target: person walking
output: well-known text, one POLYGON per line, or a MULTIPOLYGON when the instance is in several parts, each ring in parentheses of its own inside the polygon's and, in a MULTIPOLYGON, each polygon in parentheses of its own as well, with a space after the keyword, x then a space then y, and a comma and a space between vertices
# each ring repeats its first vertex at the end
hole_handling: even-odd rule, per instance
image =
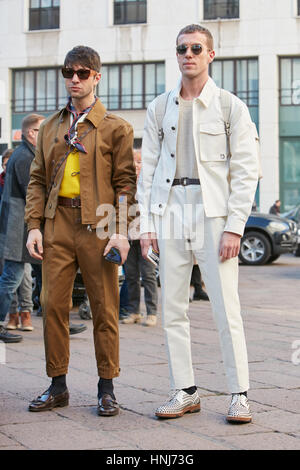
POLYGON ((148 106, 142 146, 142 169, 138 184, 138 198, 141 217, 141 241, 143 256, 146 257, 149 246, 159 249, 163 323, 168 351, 172 396, 154 412, 160 418, 179 417, 188 412, 200 411, 200 402, 193 371, 191 351, 190 326, 188 317, 190 281, 194 254, 199 265, 210 301, 219 333, 228 386, 231 396, 227 420, 231 422, 250 422, 252 418, 247 395, 249 384, 247 352, 238 292, 238 255, 245 224, 250 213, 258 180, 258 162, 256 132, 245 104, 229 92, 220 90, 209 76, 209 65, 215 57, 212 34, 206 29, 198 25, 188 25, 179 32, 176 43, 176 52, 181 78, 177 88, 164 95, 165 113, 160 127, 159 113, 162 97, 157 98, 148 106), (226 108, 229 112, 229 122, 224 119, 226 108))
POLYGON ((20 328, 24 331, 34 331, 31 320, 31 315, 33 310, 32 289, 32 275, 31 273, 32 269, 30 263, 25 263, 24 268, 24 273, 22 281, 17 290, 14 294, 9 310, 9 320, 6 326, 6 330, 15 330, 20 328))
MULTIPOLYGON (((6 342, 18 342, 22 340, 22 336, 11 333, 5 329, 4 324, 5 319, 10 307, 14 294, 20 285, 24 276, 25 263, 37 263, 37 260, 30 256, 26 248, 27 230, 24 220, 26 193, 29 180, 30 166, 33 159, 40 125, 45 118, 41 115, 35 114, 30 114, 22 120, 22 142, 18 148, 12 154, 7 164, 5 181, 0 209, 0 258, 4 258, 4 264, 0 280, 0 340, 6 342)), ((31 315, 29 311, 25 311, 21 317, 22 328, 32 328, 31 315)))
POLYGON ((69 309, 74 278, 79 267, 91 306, 94 331, 94 341, 98 375, 98 414, 102 416, 112 416, 119 413, 119 407, 114 394, 113 379, 119 375, 119 346, 118 321, 119 311, 118 266, 104 259, 112 247, 119 250, 122 263, 126 260, 129 248, 127 236, 128 206, 133 204, 136 191, 136 178, 133 160, 133 131, 131 125, 117 116, 107 113, 105 107, 95 95, 95 89, 101 78, 101 61, 98 53, 88 46, 77 46, 67 53, 62 71, 69 98, 66 107, 49 117, 41 127, 35 158, 32 163, 30 183, 28 188, 25 219, 28 225, 27 249, 34 258, 42 261, 42 284, 41 303, 44 315, 44 338, 46 358, 46 371, 51 380, 49 388, 29 404, 29 411, 38 412, 68 405, 69 393, 66 382, 69 360, 69 309), (44 224, 43 237, 40 231, 44 224))

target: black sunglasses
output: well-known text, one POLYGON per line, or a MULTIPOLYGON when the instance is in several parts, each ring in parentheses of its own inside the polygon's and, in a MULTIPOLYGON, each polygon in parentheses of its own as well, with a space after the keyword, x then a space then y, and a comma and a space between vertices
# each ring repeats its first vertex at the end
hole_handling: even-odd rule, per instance
MULTIPOLYGON (((64 67, 61 69, 63 77, 66 78, 71 79, 76 73, 80 80, 86 80, 89 78, 92 71, 93 70, 87 69, 81 69, 75 70, 71 68, 64 67)), ((93 73, 96 74, 96 72, 93 73)))
POLYGON ((185 44, 181 44, 176 47, 177 52, 179 55, 183 55, 186 54, 187 51, 189 47, 190 47, 192 52, 194 55, 198 55, 202 52, 203 48, 201 44, 193 44, 190 46, 188 46, 185 44))

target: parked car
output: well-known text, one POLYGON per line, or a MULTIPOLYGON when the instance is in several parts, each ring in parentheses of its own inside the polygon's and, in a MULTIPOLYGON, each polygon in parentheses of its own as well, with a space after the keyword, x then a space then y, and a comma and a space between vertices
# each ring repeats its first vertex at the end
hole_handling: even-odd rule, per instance
POLYGON ((281 215, 286 218, 289 219, 293 220, 297 224, 298 228, 297 243, 296 249, 294 251, 295 256, 296 256, 300 257, 300 204, 299 204, 289 211, 282 213, 281 215))
POLYGON ((297 248, 297 242, 298 228, 296 223, 289 219, 270 214, 265 214, 256 212, 252 212, 247 221, 244 234, 242 238, 239 258, 242 264, 253 265, 262 265, 273 262, 282 254, 292 252, 297 248))

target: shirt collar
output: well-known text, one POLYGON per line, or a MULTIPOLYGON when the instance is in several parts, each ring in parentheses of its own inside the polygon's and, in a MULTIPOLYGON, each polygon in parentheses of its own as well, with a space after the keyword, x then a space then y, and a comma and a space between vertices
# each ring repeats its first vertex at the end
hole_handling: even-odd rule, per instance
MULTIPOLYGON (((209 77, 201 92, 199 96, 195 98, 195 99, 199 101, 207 108, 216 92, 217 88, 217 87, 214 81, 209 77)), ((182 87, 182 83, 181 78, 180 78, 175 89, 175 94, 174 92, 173 100, 178 103, 180 92, 182 87)))

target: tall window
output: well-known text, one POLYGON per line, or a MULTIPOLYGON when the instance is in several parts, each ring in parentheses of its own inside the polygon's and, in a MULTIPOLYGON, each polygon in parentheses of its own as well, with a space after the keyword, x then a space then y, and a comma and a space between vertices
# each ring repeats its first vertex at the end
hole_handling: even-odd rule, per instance
POLYGON ((158 95, 165 91, 165 67, 164 63, 136 63, 132 64, 104 65, 101 70, 102 76, 97 93, 103 103, 107 108, 112 110, 117 109, 145 109, 150 102, 158 95))
POLYGON ((120 24, 143 23, 147 23, 147 0, 114 0, 114 24, 120 24))
POLYGON ((60 0, 30 0, 29 9, 29 30, 33 30, 54 29, 59 28, 59 18, 60 4, 60 0))
POLYGON ((239 0, 204 0, 204 20, 212 20, 220 18, 223 19, 239 18, 239 0))
POLYGON ((236 95, 245 102, 249 109, 252 118, 258 128, 259 85, 258 66, 258 60, 254 58, 252 59, 217 59, 210 65, 210 74, 211 76, 219 87, 226 89, 236 95))
POLYGON ((280 58, 280 104, 284 106, 300 106, 300 59, 298 56, 293 58, 280 58))
POLYGON ((47 69, 35 69, 17 70, 13 71, 13 97, 12 104, 13 112, 54 111, 63 106, 66 102, 67 95, 64 84, 64 80, 62 76, 60 68, 49 68, 47 69))

